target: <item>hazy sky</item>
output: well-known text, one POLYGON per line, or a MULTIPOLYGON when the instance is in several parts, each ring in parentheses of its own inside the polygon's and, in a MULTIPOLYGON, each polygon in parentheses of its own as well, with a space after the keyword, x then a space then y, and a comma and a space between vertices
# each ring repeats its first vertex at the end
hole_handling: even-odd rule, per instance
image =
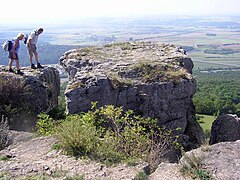
POLYGON ((43 22, 47 20, 55 21, 59 21, 62 19, 69 20, 74 18, 99 17, 107 16, 108 17, 124 16, 155 15, 172 15, 176 14, 187 15, 222 15, 227 14, 236 15, 240 15, 240 0, 35 0, 9 0, 11 1, 2 0, 0 8, 0 25, 4 22, 12 23, 17 21, 22 22, 40 21, 43 22))

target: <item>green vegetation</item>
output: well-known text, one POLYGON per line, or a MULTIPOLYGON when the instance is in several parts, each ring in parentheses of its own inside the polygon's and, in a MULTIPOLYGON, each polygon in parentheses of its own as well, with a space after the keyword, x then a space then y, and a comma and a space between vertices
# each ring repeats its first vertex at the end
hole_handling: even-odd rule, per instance
POLYGON ((56 128, 56 135, 62 148, 69 154, 78 157, 89 157, 109 165, 126 161, 130 158, 133 159, 142 159, 154 165, 169 149, 174 148, 173 142, 175 137, 171 137, 171 132, 167 131, 164 131, 158 127, 156 119, 144 118, 134 115, 132 111, 123 112, 122 108, 118 108, 113 106, 107 106, 99 109, 78 115, 73 115, 67 116, 65 120, 58 126, 56 128))
POLYGON ((0 156, 0 161, 9 161, 10 159, 10 157, 6 156, 0 156))
POLYGON ((207 115, 203 115, 197 114, 197 117, 198 121, 203 129, 206 130, 210 130, 211 128, 212 123, 215 119, 215 117, 213 116, 207 115))
POLYGON ((38 114, 37 118, 38 118, 35 129, 38 135, 49 135, 53 134, 54 130, 54 127, 61 122, 61 120, 66 118, 65 109, 66 106, 65 97, 64 93, 67 86, 67 82, 65 82, 61 84, 60 91, 60 95, 58 98, 58 106, 46 114, 42 113, 38 114))
POLYGON ((211 54, 232 54, 240 52, 235 50, 223 48, 221 49, 212 49, 204 50, 204 53, 211 54))
MULTIPOLYGON (((147 161, 151 166, 152 169, 156 168, 164 154, 174 148, 177 148, 178 143, 176 141, 178 138, 172 135, 171 131, 159 128, 156 119, 146 118, 134 115, 133 111, 130 110, 124 113, 122 108, 109 105, 109 106, 104 107, 80 114, 66 116, 65 119, 56 121, 48 115, 43 114, 39 115, 39 120, 37 124, 38 133, 45 135, 53 134, 60 141, 52 148, 57 149, 61 148, 68 154, 80 158, 88 158, 96 160, 106 164, 111 165, 116 163, 125 162, 130 165, 134 165, 141 160, 147 161)), ((93 103, 93 110, 96 106, 96 103, 93 103)))
POLYGON ((215 119, 215 117, 214 116, 206 115, 197 115, 197 120, 202 128, 204 132, 206 141, 208 141, 210 138, 211 129, 212 123, 215 119))
POLYGON ((218 115, 230 113, 240 115, 240 100, 239 96, 240 94, 240 79, 239 81, 240 71, 227 71, 229 72, 222 71, 224 72, 207 73, 195 72, 196 79, 198 83, 197 92, 193 99, 196 107, 196 112, 200 114, 213 115, 218 115))
POLYGON ((5 115, 8 117, 10 117, 14 115, 19 113, 21 111, 28 109, 26 99, 26 91, 24 85, 24 84, 21 80, 21 79, 6 75, 1 75, 0 78, 0 107, 2 111, 1 113, 4 113, 0 115, 5 115), (18 99, 18 101, 15 100, 18 99), (24 104, 25 106, 22 105, 24 104))
POLYGON ((11 180, 11 179, 8 173, 4 172, 0 172, 0 179, 3 180, 11 180))
POLYGON ((112 73, 112 72, 108 74, 108 77, 111 78, 111 82, 114 89, 115 88, 126 86, 129 86, 134 84, 134 81, 132 79, 128 78, 124 78, 120 77, 117 73, 112 73))
POLYGON ((130 70, 133 72, 129 72, 130 74, 132 73, 134 74, 144 82, 148 82, 161 81, 165 82, 166 81, 171 81, 176 84, 178 84, 179 83, 181 79, 188 79, 192 77, 187 73, 185 69, 181 68, 175 68, 173 64, 169 64, 165 65, 159 64, 139 63, 141 64, 137 64, 132 67, 134 69, 130 70))
POLYGON ((61 84, 60 89, 60 94, 58 98, 58 106, 50 111, 48 114, 50 115, 50 117, 56 120, 60 120, 65 118, 66 115, 65 112, 66 107, 65 94, 64 94, 68 83, 66 82, 65 82, 61 84))
POLYGON ((134 180, 148 180, 149 179, 147 174, 144 172, 143 171, 139 172, 135 177, 134 180))
POLYGON ((54 129, 54 124, 57 122, 47 114, 42 113, 38 115, 38 120, 36 126, 37 134, 42 135, 47 135, 45 136, 52 134, 54 129))
POLYGON ((188 155, 184 155, 184 160, 181 162, 182 166, 180 170, 181 173, 185 176, 191 176, 192 179, 209 180, 213 179, 210 173, 210 172, 205 169, 202 168, 202 164, 201 163, 203 159, 202 158, 197 156, 192 153, 193 154, 188 155))

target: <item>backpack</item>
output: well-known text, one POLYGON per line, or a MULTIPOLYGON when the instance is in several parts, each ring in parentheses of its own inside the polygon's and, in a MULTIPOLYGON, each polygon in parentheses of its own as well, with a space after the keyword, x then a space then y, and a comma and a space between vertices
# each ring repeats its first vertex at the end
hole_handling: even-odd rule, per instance
POLYGON ((12 41, 8 40, 2 45, 3 50, 8 51, 10 51, 12 49, 13 45, 12 41))
MULTIPOLYGON (((23 40, 24 44, 28 44, 27 43, 28 38, 31 33, 27 34, 26 34, 24 38, 24 42, 23 40)), ((37 34, 37 31, 34 31, 35 35, 37 34)))
POLYGON ((24 41, 24 44, 27 44, 28 36, 29 35, 25 35, 24 39, 23 43, 24 41))

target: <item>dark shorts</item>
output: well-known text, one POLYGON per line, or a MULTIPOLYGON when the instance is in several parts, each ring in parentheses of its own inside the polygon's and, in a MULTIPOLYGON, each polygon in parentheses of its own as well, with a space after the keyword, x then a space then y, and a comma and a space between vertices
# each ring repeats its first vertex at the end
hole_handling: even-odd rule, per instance
POLYGON ((16 60, 19 60, 18 55, 19 54, 15 53, 15 58, 13 57, 13 53, 11 52, 9 52, 8 58, 16 60))

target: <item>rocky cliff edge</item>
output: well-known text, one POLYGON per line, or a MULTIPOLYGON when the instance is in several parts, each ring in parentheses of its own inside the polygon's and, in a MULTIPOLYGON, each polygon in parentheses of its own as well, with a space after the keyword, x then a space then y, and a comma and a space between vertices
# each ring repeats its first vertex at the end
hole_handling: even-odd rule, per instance
POLYGON ((34 124, 34 120, 32 120, 26 115, 31 115, 35 116, 41 112, 47 112, 49 111, 58 105, 58 97, 60 93, 60 79, 58 71, 54 68, 50 67, 44 67, 44 69, 38 69, 34 70, 27 67, 20 69, 25 73, 21 76, 7 71, 7 67, 1 66, 0 69, 0 115, 4 115, 9 118, 10 124, 10 129, 16 129, 27 130, 31 129, 33 124, 34 124))
POLYGON ((60 59, 60 63, 68 73, 69 77, 69 83, 65 92, 67 103, 67 112, 71 114, 89 110, 92 107, 91 102, 97 102, 98 107, 111 104, 117 106, 121 106, 125 109, 132 109, 138 114, 147 117, 157 118, 159 125, 167 127, 173 130, 178 129, 178 133, 184 145, 185 149, 191 149, 197 147, 204 142, 203 134, 202 130, 196 120, 194 106, 192 102, 192 97, 196 90, 196 83, 191 74, 193 66, 192 60, 186 56, 185 52, 182 48, 169 44, 158 44, 150 42, 138 42, 134 43, 129 42, 125 43, 119 43, 96 47, 89 47, 67 51, 60 59))

